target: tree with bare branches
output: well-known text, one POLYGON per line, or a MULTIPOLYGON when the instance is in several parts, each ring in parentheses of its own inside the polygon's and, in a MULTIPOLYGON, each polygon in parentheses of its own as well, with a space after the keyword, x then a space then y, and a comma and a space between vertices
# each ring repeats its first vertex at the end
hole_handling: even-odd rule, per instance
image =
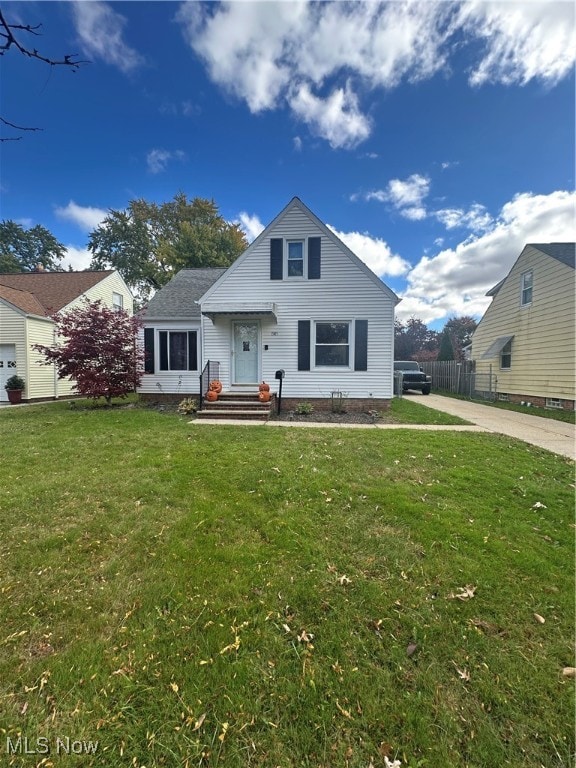
MULTIPOLYGON (((10 23, 6 17, 3 11, 0 7, 0 56, 4 56, 12 50, 17 52, 26 58, 36 60, 53 67, 65 67, 75 72, 83 65, 90 62, 79 59, 77 54, 67 54, 60 58, 51 58, 40 53, 36 48, 21 41, 24 39, 28 40, 29 36, 36 37, 40 36, 41 24, 34 25, 17 23, 10 23)), ((21 126, 0 115, 0 125, 5 128, 23 132, 33 132, 43 130, 39 127, 21 126)), ((22 136, 0 136, 0 142, 21 140, 22 136)))

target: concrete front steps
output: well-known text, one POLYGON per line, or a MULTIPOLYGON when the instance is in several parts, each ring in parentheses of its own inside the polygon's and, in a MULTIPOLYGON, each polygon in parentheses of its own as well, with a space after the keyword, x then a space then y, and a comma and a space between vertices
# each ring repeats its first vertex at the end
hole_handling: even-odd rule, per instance
POLYGON ((216 402, 203 401, 202 410, 197 412, 196 419, 236 419, 254 421, 267 421, 272 411, 272 400, 267 403, 260 402, 257 392, 238 393, 234 392, 221 392, 216 402))

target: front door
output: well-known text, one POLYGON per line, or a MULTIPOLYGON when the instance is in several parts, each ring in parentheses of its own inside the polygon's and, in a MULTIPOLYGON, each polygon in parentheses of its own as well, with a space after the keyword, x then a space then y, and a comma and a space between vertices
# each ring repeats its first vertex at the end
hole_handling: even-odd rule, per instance
POLYGON ((233 321, 233 384, 256 384, 259 380, 259 323, 251 321, 233 321))

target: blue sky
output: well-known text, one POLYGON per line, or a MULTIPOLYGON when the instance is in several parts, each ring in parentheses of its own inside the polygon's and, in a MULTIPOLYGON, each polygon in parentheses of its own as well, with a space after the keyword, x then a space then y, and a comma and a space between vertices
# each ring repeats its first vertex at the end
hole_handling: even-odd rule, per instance
POLYGON ((71 52, 91 62, 75 73, 27 59, 12 49, 1 58, 1 117, 22 126, 43 128, 28 134, 2 127, 1 136, 23 138, 1 143, 0 218, 45 226, 69 248, 66 263, 78 269, 89 267, 88 234, 111 209, 122 209, 134 198, 166 202, 178 192, 214 199, 227 220, 240 222, 251 240, 296 195, 325 222, 403 299, 396 310, 400 320, 415 316, 438 328, 452 315, 481 315, 487 305, 486 291, 505 275, 526 243, 575 240, 575 23, 573 2, 326 2, 94 2, 3 2, 2 7, 8 22, 43 26, 31 45, 54 59, 71 52))

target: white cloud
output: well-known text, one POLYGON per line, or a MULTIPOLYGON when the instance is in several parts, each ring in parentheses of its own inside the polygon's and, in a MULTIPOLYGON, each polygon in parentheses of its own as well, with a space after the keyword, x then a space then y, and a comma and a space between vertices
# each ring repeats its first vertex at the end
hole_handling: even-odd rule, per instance
POLYGON ((480 85, 487 82, 524 85, 536 78, 552 85, 573 71, 576 47, 576 34, 574 4, 569 2, 488 2, 484 0, 471 0, 461 6, 459 22, 465 32, 486 42, 485 55, 472 71, 470 81, 472 85, 480 85))
POLYGON ((146 156, 148 171, 153 174, 157 174, 165 171, 168 164, 171 160, 184 160, 186 156, 184 152, 180 150, 172 151, 158 148, 149 151, 146 156))
MULTIPOLYGON (((473 232, 483 232, 490 228, 493 220, 485 207, 477 203, 473 203, 468 210, 457 208, 447 208, 436 210, 426 208, 424 201, 430 195, 431 179, 420 174, 413 174, 404 180, 398 179, 390 180, 385 188, 368 192, 363 196, 365 200, 389 203, 403 217, 413 221, 419 221, 429 218, 435 218, 449 230, 457 228, 465 228, 473 232)), ((352 195, 351 200, 357 200, 360 195, 352 195)))
POLYGON ((449 76, 453 51, 470 57, 471 85, 498 81, 523 85, 535 78, 552 85, 572 72, 575 56, 573 4, 565 2, 494 2, 478 0, 456 3, 415 0, 400 2, 310 2, 294 0, 287 2, 263 2, 181 3, 176 19, 190 47, 205 64, 210 78, 227 92, 246 103, 252 113, 287 107, 314 132, 335 147, 352 148, 369 136, 372 127, 365 108, 360 102, 359 93, 367 100, 375 89, 394 89, 404 82, 414 83, 430 78, 441 71, 449 76))
POLYGON ((108 212, 99 208, 87 206, 80 206, 72 200, 64 207, 57 207, 54 212, 61 218, 69 220, 76 224, 84 231, 89 232, 96 228, 104 219, 108 212))
POLYGON ((435 211, 431 214, 449 230, 456 228, 466 228, 474 232, 488 231, 494 221, 484 206, 474 203, 468 211, 457 208, 452 208, 442 209, 435 211))
POLYGON ((482 315, 490 301, 485 295, 488 290, 505 277, 527 242, 572 242, 576 240, 576 192, 558 191, 548 195, 520 194, 504 205, 488 231, 467 238, 453 248, 446 249, 431 257, 424 256, 408 275, 408 288, 402 294, 403 301, 398 305, 397 316, 403 320, 415 315, 426 323, 453 315, 482 315))
POLYGON ((299 153, 302 149, 303 143, 301 137, 297 136, 295 136, 293 140, 293 144, 294 150, 299 153))
POLYGON ((374 200, 381 202, 388 202, 406 218, 413 220, 420 220, 426 218, 427 213, 422 201, 428 196, 430 187, 430 178, 418 174, 413 174, 405 180, 395 179, 390 180, 385 189, 371 191, 364 196, 367 201, 374 200))
POLYGON ((393 253, 389 245, 383 239, 371 237, 367 234, 356 232, 340 232, 328 224, 329 229, 338 237, 378 276, 401 276, 406 274, 410 268, 410 264, 398 255, 393 253))
POLYGON ((80 271, 89 269, 93 254, 86 249, 81 248, 71 245, 67 245, 63 261, 63 267, 66 268, 71 267, 75 271, 80 271))
POLYGON ((86 54, 94 58, 99 58, 116 67, 126 74, 138 69, 144 62, 143 57, 123 40, 123 32, 127 19, 112 9, 110 5, 100 0, 94 0, 90 2, 78 1, 71 3, 76 30, 86 54))
POLYGON ((289 96, 289 102, 292 109, 297 116, 310 126, 312 133, 326 139, 333 148, 351 148, 364 140, 370 135, 370 122, 359 110, 357 98, 347 82, 345 88, 338 88, 332 91, 330 95, 324 99, 315 96, 306 83, 301 85, 289 96))
POLYGON ((240 212, 238 216, 238 222, 236 222, 241 228, 244 231, 249 242, 252 242, 265 228, 256 214, 252 216, 245 212, 240 212))

